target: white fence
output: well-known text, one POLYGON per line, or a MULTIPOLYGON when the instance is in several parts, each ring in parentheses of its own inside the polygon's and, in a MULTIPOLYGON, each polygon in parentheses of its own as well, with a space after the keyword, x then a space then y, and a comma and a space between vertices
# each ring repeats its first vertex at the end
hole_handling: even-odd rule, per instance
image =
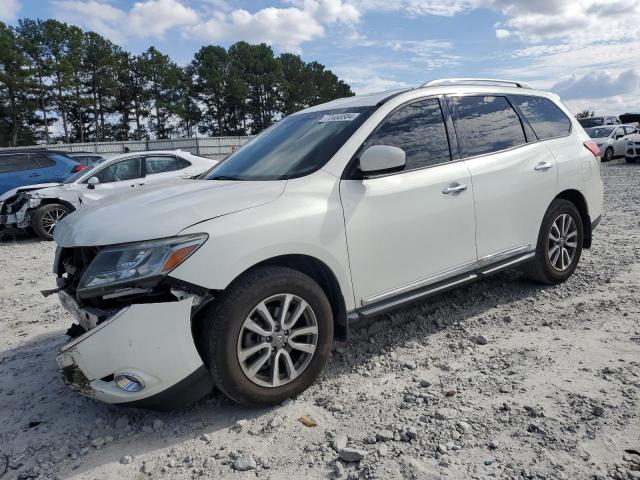
POLYGON ((123 141, 88 143, 58 144, 30 146, 26 147, 0 148, 0 150, 17 149, 29 149, 40 148, 68 152, 92 152, 110 155, 125 153, 125 147, 129 152, 161 150, 175 150, 180 149, 194 154, 211 158, 225 157, 250 140, 250 136, 236 136, 232 137, 201 137, 174 139, 131 141, 123 141))

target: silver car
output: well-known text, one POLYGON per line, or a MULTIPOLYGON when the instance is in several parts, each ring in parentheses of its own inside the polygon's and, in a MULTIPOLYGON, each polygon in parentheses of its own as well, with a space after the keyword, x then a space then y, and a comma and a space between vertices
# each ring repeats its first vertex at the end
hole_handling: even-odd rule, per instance
POLYGON ((606 162, 611 161, 614 157, 623 156, 625 155, 626 144, 629 136, 637 132, 635 127, 628 125, 615 126, 614 125, 587 128, 586 131, 590 137, 594 140, 600 149, 602 162, 606 162))

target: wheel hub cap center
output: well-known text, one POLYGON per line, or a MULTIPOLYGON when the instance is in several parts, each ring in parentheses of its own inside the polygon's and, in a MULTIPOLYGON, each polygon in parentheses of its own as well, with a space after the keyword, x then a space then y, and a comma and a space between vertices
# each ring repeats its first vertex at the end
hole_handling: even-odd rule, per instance
POLYGON ((285 336, 282 334, 278 334, 274 336, 274 342, 273 342, 275 347, 281 347, 285 344, 286 340, 285 336))

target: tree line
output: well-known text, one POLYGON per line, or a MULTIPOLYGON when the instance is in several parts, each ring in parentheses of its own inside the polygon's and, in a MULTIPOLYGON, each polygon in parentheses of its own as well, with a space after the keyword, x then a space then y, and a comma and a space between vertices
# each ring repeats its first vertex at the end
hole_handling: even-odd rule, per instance
POLYGON ((226 49, 219 46, 203 46, 187 66, 180 66, 153 46, 138 56, 128 52, 95 32, 86 32, 77 27, 54 20, 21 19, 15 27, 0 22, 0 145, 9 146, 62 142, 66 143, 157 138, 202 135, 217 136, 255 134, 268 127, 277 119, 306 107, 353 94, 349 86, 318 62, 305 62, 297 55, 286 53, 275 56, 269 45, 238 42, 226 49))

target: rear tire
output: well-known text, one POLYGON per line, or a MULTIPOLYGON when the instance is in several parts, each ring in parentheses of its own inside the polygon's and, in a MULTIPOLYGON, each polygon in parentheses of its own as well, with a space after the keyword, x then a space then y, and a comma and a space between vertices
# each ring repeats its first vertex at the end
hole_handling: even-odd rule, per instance
POLYGON ((298 271, 283 267, 261 267, 247 273, 233 283, 204 314, 201 343, 203 355, 215 385, 231 399, 246 406, 261 407, 277 404, 303 391, 313 383, 324 367, 330 354, 333 337, 333 316, 329 302, 323 290, 314 280, 298 271))
POLYGON ((614 153, 613 148, 609 147, 607 147, 605 151, 604 155, 602 158, 602 162, 608 162, 612 160, 614 156, 614 153))
POLYGON ((59 221, 71 212, 71 209, 61 204, 47 204, 36 209, 31 218, 31 226, 38 237, 45 240, 52 240, 55 227, 59 221))
POLYGON ((558 284, 567 280, 574 272, 581 257, 584 235, 581 216, 574 204, 567 200, 561 199, 555 199, 546 212, 541 225, 534 260, 522 267, 528 278, 541 283, 550 284, 558 284))

